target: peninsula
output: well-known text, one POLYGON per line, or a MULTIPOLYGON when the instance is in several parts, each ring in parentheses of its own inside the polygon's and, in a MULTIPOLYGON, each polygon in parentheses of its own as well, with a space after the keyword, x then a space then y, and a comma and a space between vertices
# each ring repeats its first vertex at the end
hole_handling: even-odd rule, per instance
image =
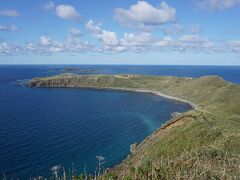
POLYGON ((154 93, 161 96, 188 103, 194 108, 189 111, 175 116, 160 127, 151 135, 139 144, 135 144, 131 146, 131 154, 120 164, 106 171, 102 178, 105 179, 121 179, 125 178, 132 179, 188 179, 201 178, 206 179, 211 178, 218 179, 235 178, 240 177, 240 140, 240 86, 226 81, 217 76, 206 76, 198 78, 163 76, 123 75, 79 75, 67 73, 49 77, 34 78, 28 82, 30 87, 59 88, 86 88, 123 90, 154 93))

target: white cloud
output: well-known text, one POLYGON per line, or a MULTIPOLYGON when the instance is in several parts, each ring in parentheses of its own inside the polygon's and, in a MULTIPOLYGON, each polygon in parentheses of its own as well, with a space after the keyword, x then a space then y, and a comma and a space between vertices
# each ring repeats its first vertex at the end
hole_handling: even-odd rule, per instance
POLYGON ((210 11, 218 10, 222 10, 232 8, 236 6, 240 5, 240 0, 199 0, 197 4, 198 8, 202 10, 212 10, 210 11))
POLYGON ((96 46, 91 45, 87 42, 83 42, 81 39, 81 31, 76 28, 72 28, 68 30, 68 34, 64 40, 54 40, 53 38, 44 35, 39 38, 39 40, 30 42, 24 44, 20 44, 12 43, 0 40, 0 55, 7 55, 28 54, 30 53, 35 54, 46 55, 57 53, 72 53, 76 54, 90 52, 109 53, 132 52, 136 53, 159 52, 176 52, 207 53, 218 53, 222 52, 227 53, 240 53, 240 40, 226 41, 214 41, 210 40, 202 35, 189 32, 184 34, 176 34, 173 36, 164 36, 154 35, 150 32, 130 33, 124 33, 122 37, 118 38, 116 32, 104 30, 100 23, 95 23, 90 19, 86 24, 86 28, 88 29, 92 36, 96 38, 100 42, 94 45, 96 46))
POLYGON ((42 6, 43 9, 47 11, 50 11, 55 12, 56 15, 61 18, 64 19, 76 21, 80 21, 81 17, 80 15, 75 8, 76 7, 74 7, 70 5, 55 5, 53 1, 49 1, 48 3, 42 6))
POLYGON ((173 47, 174 42, 172 38, 168 36, 167 36, 163 38, 159 40, 158 40, 152 44, 158 49, 160 48, 160 49, 164 48, 164 49, 168 50, 173 47))
POLYGON ((33 42, 22 44, 11 43, 6 41, 0 40, 0 55, 11 56, 9 55, 30 54, 28 53, 43 55, 50 55, 56 53, 72 53, 76 54, 90 52, 110 53, 131 52, 137 53, 158 52, 173 52, 212 53, 240 53, 240 40, 236 40, 224 42, 220 42, 212 41, 204 37, 197 35, 184 35, 178 38, 174 38, 167 36, 161 38, 152 36, 150 33, 144 32, 146 33, 139 33, 135 34, 131 33, 125 33, 123 37, 117 40, 117 43, 104 43, 102 39, 99 46, 95 47, 86 42, 82 42, 78 37, 72 38, 68 37, 62 41, 54 40, 47 36, 41 36, 37 42, 33 42))
POLYGON ((90 43, 84 42, 83 42, 77 37, 72 38, 67 36, 67 38, 61 41, 57 40, 55 40, 47 36, 44 35, 40 37, 38 41, 34 42, 35 41, 25 43, 23 44, 12 43, 5 40, 0 40, 0 56, 9 56, 14 55, 29 54, 50 55, 56 53, 64 53, 77 54, 81 53, 90 52, 94 50, 94 47, 89 44, 90 43))
POLYGON ((92 52, 109 53, 132 52, 138 53, 147 52, 162 52, 160 51, 169 52, 210 52, 215 53, 223 51, 226 52, 230 51, 233 52, 240 52, 240 41, 225 44, 225 49, 219 45, 225 43, 211 42, 208 38, 200 36, 199 34, 195 34, 191 33, 182 35, 166 36, 161 37, 159 36, 153 36, 153 34, 149 32, 131 33, 124 33, 123 37, 118 38, 117 34, 113 31, 103 30, 101 23, 94 23, 91 19, 86 23, 86 27, 93 37, 95 37, 100 43, 93 46, 86 42, 81 42, 81 31, 76 28, 72 28, 68 30, 68 34, 66 38, 62 41, 54 40, 48 36, 42 35, 37 42, 31 42, 24 45, 8 44, 1 44, 1 55, 18 54, 15 52, 33 53, 42 55, 47 54, 60 53, 79 53, 92 52))
POLYGON ((199 52, 203 51, 212 52, 216 52, 216 45, 207 38, 206 37, 202 37, 198 35, 194 34, 190 34, 192 35, 185 35, 181 36, 177 42, 176 43, 176 47, 178 50, 185 51, 191 50, 192 51, 199 52))
POLYGON ((74 28, 70 28, 69 31, 70 36, 74 37, 78 37, 82 35, 82 31, 81 33, 80 29, 74 28))
POLYGON ((93 36, 100 40, 103 45, 106 46, 115 46, 119 43, 116 33, 112 31, 108 31, 101 29, 100 24, 96 24, 91 20, 89 20, 86 25, 86 27, 90 32, 93 36))
POLYGON ((79 14, 73 6, 69 5, 60 5, 56 6, 56 12, 55 12, 57 16, 59 16, 61 18, 70 20, 79 21, 81 18, 80 14, 79 14))
POLYGON ((15 10, 10 9, 6 9, 4 10, 0 10, 0 16, 6 16, 13 17, 17 17, 21 15, 15 10))
POLYGON ((170 48, 173 48, 174 42, 170 37, 166 37, 162 38, 153 37, 150 33, 146 32, 142 33, 136 33, 138 34, 130 33, 125 33, 123 37, 120 41, 119 47, 120 46, 126 47, 125 48, 125 50, 130 51, 144 52, 153 51, 159 51, 166 50, 170 48))
POLYGON ((19 31, 20 29, 15 25, 14 24, 10 25, 1 25, 0 23, 0 31, 19 31))
POLYGON ((131 47, 136 46, 143 46, 147 45, 153 41, 150 33, 144 32, 146 33, 133 34, 135 33, 125 33, 123 38, 121 40, 121 44, 124 46, 128 47, 133 46, 131 47))
POLYGON ((233 41, 229 41, 225 43, 228 49, 229 49, 233 52, 238 53, 240 53, 240 40, 231 40, 233 41))
POLYGON ((91 20, 90 20, 86 23, 86 27, 90 32, 91 33, 95 35, 103 33, 102 32, 102 30, 100 26, 102 25, 100 24, 96 24, 91 20))
POLYGON ((201 43, 206 42, 209 40, 207 38, 201 37, 198 35, 194 35, 190 34, 192 35, 185 35, 181 36, 179 40, 183 42, 187 42, 190 43, 188 42, 193 43, 201 43))
POLYGON ((43 5, 43 9, 47 11, 51 11, 55 9, 55 5, 53 1, 49 1, 47 4, 43 5))
POLYGON ((0 56, 6 56, 17 55, 21 54, 24 50, 23 49, 24 47, 15 43, 8 42, 6 41, 0 40, 0 56))
POLYGON ((150 33, 140 33, 136 34, 130 33, 125 33, 118 46, 125 47, 125 51, 135 51, 139 52, 158 51, 176 51, 197 52, 216 52, 215 45, 215 44, 206 38, 205 37, 201 37, 197 35, 186 35, 182 36, 179 38, 172 38, 168 36, 163 37, 161 38, 157 37, 153 37, 150 33))
POLYGON ((87 43, 83 42, 77 37, 68 37, 64 40, 62 41, 54 40, 51 38, 47 36, 42 36, 38 39, 40 40, 36 43, 34 42, 29 43, 26 45, 26 49, 28 52, 40 54, 49 54, 62 52, 67 53, 80 53, 92 51, 93 47, 87 43))
POLYGON ((173 36, 174 38, 169 36, 161 37, 153 37, 150 32, 141 32, 136 34, 134 33, 124 33, 124 36, 122 38, 118 39, 115 32, 103 30, 101 27, 101 24, 97 24, 90 20, 86 23, 86 27, 92 35, 98 39, 101 43, 99 48, 98 48, 100 52, 113 52, 132 51, 136 52, 161 51, 186 51, 199 52, 203 51, 210 52, 216 52, 215 44, 205 37, 203 37, 195 33, 191 33, 189 29, 185 32, 190 32, 190 34, 180 35, 182 36, 173 36))
POLYGON ((153 7, 152 5, 145 1, 138 1, 137 4, 132 5, 129 9, 119 8, 115 9, 115 14, 114 19, 118 21, 120 23, 127 26, 141 28, 145 29, 148 28, 152 28, 152 27, 161 25, 166 23, 169 22, 175 21, 176 12, 175 8, 171 7, 165 2, 161 2, 160 6, 158 7, 153 7))
POLYGON ((105 45, 109 45, 116 46, 118 43, 118 39, 116 33, 111 31, 107 31, 103 30, 102 33, 103 34, 99 36, 102 40, 105 45))
POLYGON ((52 43, 51 39, 49 37, 45 36, 41 36, 39 41, 40 43, 40 45, 45 46, 51 45, 52 43))

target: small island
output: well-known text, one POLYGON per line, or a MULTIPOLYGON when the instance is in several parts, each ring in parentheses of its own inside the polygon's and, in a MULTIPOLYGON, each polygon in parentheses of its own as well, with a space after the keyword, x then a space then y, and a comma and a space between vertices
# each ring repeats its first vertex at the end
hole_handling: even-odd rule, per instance
POLYGON ((74 67, 64 67, 61 71, 61 72, 66 73, 70 72, 74 72, 77 73, 75 72, 82 73, 95 73, 99 71, 100 71, 100 69, 92 68, 88 68, 74 67))
POLYGON ((31 79, 28 83, 30 87, 57 88, 87 88, 102 89, 121 90, 152 93, 178 101, 182 101, 191 105, 193 109, 187 112, 175 115, 152 134, 139 144, 135 144, 131 146, 131 154, 120 164, 106 171, 101 178, 106 179, 121 179, 125 178, 134 179, 172 179, 173 177, 177 179, 201 178, 206 179, 213 176, 215 179, 236 178, 240 176, 239 163, 240 165, 240 107, 240 86, 226 81, 220 77, 216 76, 207 76, 196 78, 165 76, 150 76, 123 74, 115 75, 78 75, 69 73, 66 73, 54 76, 31 79))

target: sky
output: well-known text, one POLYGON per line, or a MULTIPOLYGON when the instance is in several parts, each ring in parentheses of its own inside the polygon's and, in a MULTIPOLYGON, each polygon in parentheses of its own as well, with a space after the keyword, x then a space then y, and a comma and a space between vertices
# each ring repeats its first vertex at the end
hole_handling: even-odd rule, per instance
POLYGON ((0 64, 118 64, 183 65, 240 65, 240 0, 167 0, 163 1, 159 0, 147 0, 143 1, 131 0, 106 0, 102 1, 98 0, 24 0, 0 0, 0 64))

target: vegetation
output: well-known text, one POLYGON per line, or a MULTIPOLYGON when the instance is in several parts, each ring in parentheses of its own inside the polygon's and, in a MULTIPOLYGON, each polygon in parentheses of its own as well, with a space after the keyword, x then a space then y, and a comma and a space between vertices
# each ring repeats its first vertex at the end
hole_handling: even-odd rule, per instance
POLYGON ((162 93, 192 102, 198 105, 198 108, 174 117, 155 132, 144 140, 129 157, 120 164, 104 173, 99 179, 238 179, 240 176, 240 124, 240 86, 225 81, 221 78, 216 76, 208 76, 194 79, 190 78, 165 77, 153 76, 125 75, 106 76, 108 75, 84 76, 69 74, 65 74, 57 76, 33 79, 29 82, 30 86, 37 87, 68 87, 91 88, 108 88, 134 90, 148 90, 162 93))
MULTIPOLYGON (((29 179, 32 180, 96 180, 102 178, 100 177, 103 173, 103 165, 105 162, 105 158, 102 156, 96 156, 96 160, 97 160, 96 164, 96 168, 94 173, 92 174, 88 174, 86 170, 87 165, 85 165, 83 172, 79 174, 77 169, 75 169, 73 163, 71 169, 66 169, 60 165, 56 165, 51 168, 50 171, 51 175, 47 176, 36 176, 38 177, 30 176, 29 179)), ((13 180, 15 179, 14 176, 8 176, 3 173, 2 176, 0 174, 0 179, 5 180, 13 180)), ((18 180, 19 180, 19 178, 15 178, 18 180)))

